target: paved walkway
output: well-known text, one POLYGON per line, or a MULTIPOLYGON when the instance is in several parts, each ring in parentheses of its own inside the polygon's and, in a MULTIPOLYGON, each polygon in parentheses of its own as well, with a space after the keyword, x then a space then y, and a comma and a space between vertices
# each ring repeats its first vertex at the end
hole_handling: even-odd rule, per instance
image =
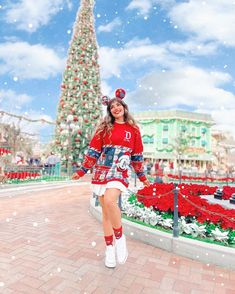
POLYGON ((235 272, 208 264, 204 264, 178 256, 128 238, 128 244, 130 255, 125 265, 118 266, 114 269, 105 268, 103 260, 104 256, 104 246, 101 225, 89 214, 90 187, 85 181, 78 186, 61 187, 48 190, 28 192, 19 190, 16 195, 10 189, 8 197, 0 197, 0 293, 7 294, 35 294, 106 293, 116 294, 121 293, 141 294, 168 293, 186 293, 197 294, 202 293, 235 294, 235 272))

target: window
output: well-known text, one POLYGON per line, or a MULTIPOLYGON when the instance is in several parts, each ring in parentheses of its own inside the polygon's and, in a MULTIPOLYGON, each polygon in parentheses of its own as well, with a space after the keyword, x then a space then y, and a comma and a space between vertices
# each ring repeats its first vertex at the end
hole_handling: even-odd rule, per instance
POLYGON ((163 131, 168 131, 168 125, 164 125, 163 127, 163 131))
POLYGON ((201 141, 201 146, 204 147, 207 145, 207 142, 204 140, 201 141))
POLYGON ((143 138, 143 144, 153 144, 154 142, 154 137, 152 136, 144 135, 143 138))
POLYGON ((181 131, 184 132, 187 130, 186 126, 182 125, 184 126, 181 126, 181 131))
POLYGON ((163 138, 162 141, 163 144, 168 144, 168 138, 163 138))
POLYGON ((201 131, 204 135, 207 131, 207 130, 204 126, 201 130, 201 131))

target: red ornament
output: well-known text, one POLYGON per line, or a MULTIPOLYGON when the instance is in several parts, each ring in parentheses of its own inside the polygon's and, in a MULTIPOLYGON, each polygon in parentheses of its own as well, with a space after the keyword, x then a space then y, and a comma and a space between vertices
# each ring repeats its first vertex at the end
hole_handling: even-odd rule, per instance
POLYGON ((123 99, 125 97, 126 93, 124 89, 120 88, 115 91, 115 96, 118 98, 123 99))

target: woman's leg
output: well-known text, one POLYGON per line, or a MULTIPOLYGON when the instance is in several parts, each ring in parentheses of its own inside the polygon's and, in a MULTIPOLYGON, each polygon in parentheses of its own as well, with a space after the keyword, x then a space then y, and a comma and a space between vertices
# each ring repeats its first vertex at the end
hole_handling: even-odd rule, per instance
POLYGON ((99 199, 100 204, 102 208, 102 222, 104 234, 104 236, 109 236, 113 235, 113 230, 112 225, 109 219, 108 215, 107 210, 104 204, 104 196, 100 196, 99 199))
POLYGON ((105 261, 105 265, 110 268, 114 268, 116 265, 115 247, 113 245, 113 230, 112 225, 109 219, 108 215, 107 210, 104 204, 104 198, 105 197, 101 196, 98 198, 102 208, 102 222, 104 234, 105 244, 106 242, 105 261))
POLYGON ((121 226, 121 214, 119 206, 118 208, 117 200, 120 194, 121 193, 119 189, 113 188, 107 188, 104 195, 104 204, 105 210, 107 214, 109 220, 113 228, 120 228, 121 226))
POLYGON ((118 189, 113 188, 109 188, 105 190, 104 199, 104 203, 105 211, 107 212, 108 218, 110 222, 112 225, 113 229, 116 239, 116 244, 115 242, 116 247, 117 259, 120 264, 124 264, 125 263, 128 256, 128 252, 126 244, 126 237, 122 233, 121 212, 119 206, 118 208, 117 200, 120 194, 120 190, 118 189))

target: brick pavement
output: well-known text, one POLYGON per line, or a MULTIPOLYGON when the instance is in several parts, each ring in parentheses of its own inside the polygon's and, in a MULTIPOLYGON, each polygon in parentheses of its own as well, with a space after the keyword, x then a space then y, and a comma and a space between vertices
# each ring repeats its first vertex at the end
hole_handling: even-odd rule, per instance
POLYGON ((128 237, 129 257, 125 265, 118 266, 114 269, 104 268, 104 246, 101 225, 89 213, 90 186, 85 183, 80 186, 69 186, 52 190, 29 193, 25 192, 15 197, 5 197, 0 199, 0 293, 7 294, 50 294, 91 293, 102 294, 111 293, 115 294, 122 293, 146 294, 163 293, 186 293, 197 294, 202 293, 235 294, 235 272, 209 264, 203 264, 186 258, 180 257, 160 249, 136 241, 128 237))

